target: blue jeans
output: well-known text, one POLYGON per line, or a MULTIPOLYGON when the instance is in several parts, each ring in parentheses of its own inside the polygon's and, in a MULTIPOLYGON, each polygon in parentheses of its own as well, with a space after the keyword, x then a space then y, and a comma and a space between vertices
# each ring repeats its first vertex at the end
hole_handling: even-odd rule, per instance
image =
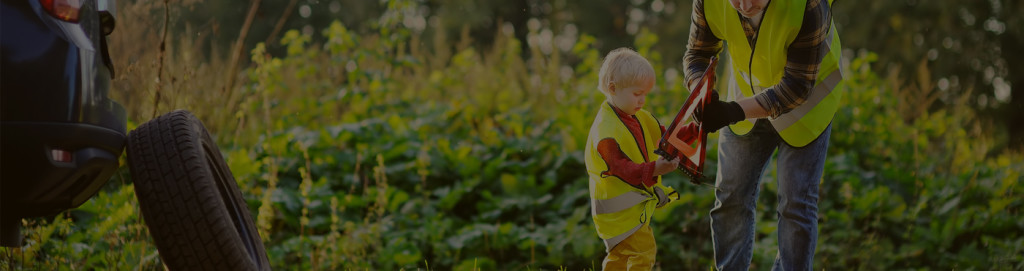
POLYGON ((721 129, 719 133, 718 167, 716 185, 722 190, 716 190, 716 202, 710 213, 716 268, 720 270, 747 270, 750 265, 755 234, 755 211, 761 178, 773 153, 778 150, 777 172, 779 205, 777 206, 779 251, 772 270, 811 270, 817 239, 817 206, 819 185, 823 171, 831 129, 831 125, 816 139, 804 147, 792 147, 785 142, 767 120, 757 120, 750 133, 741 136, 735 134, 729 129, 721 129))

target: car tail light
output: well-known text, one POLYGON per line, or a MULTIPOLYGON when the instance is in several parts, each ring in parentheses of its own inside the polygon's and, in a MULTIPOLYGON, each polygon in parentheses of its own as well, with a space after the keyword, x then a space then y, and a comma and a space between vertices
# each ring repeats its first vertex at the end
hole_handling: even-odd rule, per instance
POLYGON ((67 163, 72 162, 72 156, 70 152, 64 150, 58 149, 52 149, 51 152, 52 159, 57 162, 63 162, 67 163))
POLYGON ((39 0, 40 3, 45 10, 51 15, 61 20, 69 22, 77 22, 79 18, 79 11, 81 7, 81 0, 39 0))

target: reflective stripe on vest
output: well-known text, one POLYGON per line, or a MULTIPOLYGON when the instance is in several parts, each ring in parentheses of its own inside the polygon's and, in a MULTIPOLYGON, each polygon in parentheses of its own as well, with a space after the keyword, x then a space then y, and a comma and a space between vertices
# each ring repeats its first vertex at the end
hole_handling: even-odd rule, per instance
MULTIPOLYGON (((726 100, 738 100, 745 97, 749 97, 779 83, 784 75, 788 47, 796 37, 800 29, 807 4, 805 0, 771 1, 766 8, 758 32, 755 48, 751 48, 742 27, 739 16, 734 8, 726 0, 706 0, 704 5, 705 17, 713 34, 728 43, 730 70, 729 90, 726 100), (748 71, 753 73, 752 78, 748 71)), ((842 93, 833 90, 841 83, 842 75, 838 67, 841 50, 841 45, 833 23, 825 43, 831 50, 823 57, 814 85, 801 105, 775 119, 770 119, 773 126, 787 144, 798 147, 804 146, 814 140, 828 125, 837 109, 842 93)), ((729 126, 733 132, 740 135, 747 133, 753 126, 752 120, 745 120, 729 126)))
POLYGON ((777 130, 785 130, 798 121, 829 95, 842 79, 842 74, 837 70, 832 72, 822 81, 816 84, 812 89, 809 97, 806 98, 805 102, 786 114, 783 114, 770 121, 777 130))
MULTIPOLYGON (((619 148, 634 162, 639 163, 656 160, 659 156, 653 152, 657 147, 657 141, 661 136, 660 124, 647 110, 640 110, 635 114, 643 132, 643 142, 637 142, 608 103, 603 102, 589 133, 584 155, 588 173, 591 203, 591 212, 598 235, 603 239, 606 245, 606 252, 649 222, 658 202, 657 198, 652 192, 632 186, 616 176, 602 176, 601 172, 608 170, 608 166, 601 157, 597 149, 599 141, 611 137, 619 144, 619 148), (647 151, 647 161, 638 144, 645 144, 647 151)), ((656 186, 664 187, 667 193, 672 190, 662 185, 660 175, 656 180, 656 186)))
POLYGON ((596 199, 592 199, 593 214, 601 214, 614 213, 625 210, 636 205, 651 199, 652 196, 636 191, 629 191, 613 198, 600 200, 596 199))

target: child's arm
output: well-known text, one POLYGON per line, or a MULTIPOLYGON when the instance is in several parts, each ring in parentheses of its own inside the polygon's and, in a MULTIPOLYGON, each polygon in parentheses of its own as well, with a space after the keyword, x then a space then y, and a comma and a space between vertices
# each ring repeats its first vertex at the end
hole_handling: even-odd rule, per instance
POLYGON ((610 175, 618 177, 629 184, 635 187, 649 187, 656 184, 655 171, 657 162, 634 163, 619 147, 619 144, 614 140, 610 138, 602 139, 598 144, 598 151, 602 158, 608 166, 608 170, 602 173, 602 175, 610 175))

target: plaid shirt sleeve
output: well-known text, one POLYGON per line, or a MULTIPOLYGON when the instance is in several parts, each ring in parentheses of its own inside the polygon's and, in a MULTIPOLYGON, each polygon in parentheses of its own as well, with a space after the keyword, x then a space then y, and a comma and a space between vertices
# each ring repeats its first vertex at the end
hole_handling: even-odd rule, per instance
MULTIPOLYGON (((768 112, 770 117, 776 118, 804 103, 809 94, 816 80, 819 65, 829 49, 825 41, 831 34, 830 29, 831 15, 827 0, 808 0, 801 28, 796 37, 787 50, 787 62, 784 73, 780 83, 767 89, 755 96, 756 101, 768 112)), ((704 16, 702 0, 695 0, 694 3, 687 52, 684 58, 687 85, 701 77, 711 57, 717 54, 722 49, 721 40, 714 36, 708 26, 704 16)), ((744 24, 748 37, 754 35, 754 31, 744 24)))
POLYGON ((693 3, 693 11, 691 15, 691 24, 689 32, 688 42, 686 48, 687 50, 684 56, 684 78, 687 87, 691 87, 693 82, 702 77, 704 72, 709 64, 710 58, 718 54, 722 48, 722 41, 714 35, 709 27, 704 15, 703 0, 695 0, 693 3))
POLYGON ((772 118, 776 118, 804 103, 815 83, 820 63, 829 50, 825 41, 831 34, 830 29, 831 15, 827 0, 810 0, 807 5, 801 28, 795 39, 790 45, 787 52, 787 62, 784 73, 780 83, 764 91, 756 96, 757 102, 766 109, 772 118))

